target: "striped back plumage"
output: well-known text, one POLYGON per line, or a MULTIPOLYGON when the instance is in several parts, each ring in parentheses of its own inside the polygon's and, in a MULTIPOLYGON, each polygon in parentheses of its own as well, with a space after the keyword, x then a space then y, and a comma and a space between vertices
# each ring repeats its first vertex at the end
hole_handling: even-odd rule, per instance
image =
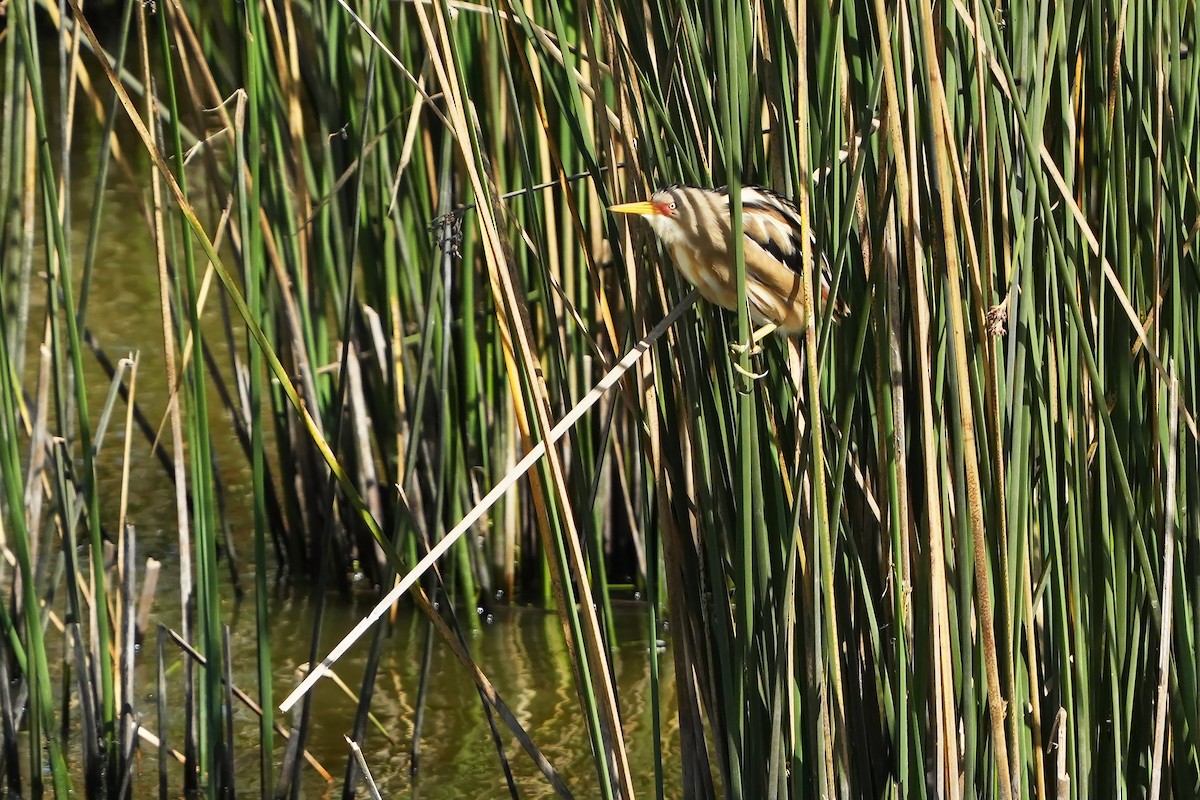
MULTIPOLYGON (((681 254, 675 254, 676 248, 688 248, 699 260, 731 264, 730 239, 731 217, 728 191, 726 187, 714 189, 675 185, 660 190, 653 195, 653 203, 667 205, 673 213, 646 218, 657 234, 679 262, 681 254)), ((747 186, 741 192, 743 212, 742 221, 748 264, 759 250, 762 257, 752 259, 759 263, 766 257, 798 276, 802 274, 802 219, 796 206, 784 196, 765 187, 747 186)), ((814 255, 820 257, 822 306, 828 302, 831 284, 828 260, 818 249, 815 236, 810 234, 814 255)), ((835 299, 833 311, 835 318, 845 317, 849 310, 844 303, 835 299)))

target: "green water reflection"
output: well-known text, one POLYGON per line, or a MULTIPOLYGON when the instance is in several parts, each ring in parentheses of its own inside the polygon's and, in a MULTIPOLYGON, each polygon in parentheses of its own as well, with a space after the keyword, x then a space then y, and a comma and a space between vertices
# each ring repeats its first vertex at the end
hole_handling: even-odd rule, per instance
MULTIPOLYGON (((445 644, 435 643, 417 779, 410 777, 410 752, 421 661, 428 624, 418 613, 406 609, 390 632, 371 707, 395 742, 370 729, 363 750, 384 796, 410 795, 425 798, 488 798, 508 796, 495 747, 474 685, 445 644)), ((113 168, 103 193, 104 219, 86 323, 112 360, 138 352, 137 400, 156 426, 162 421, 167 405, 156 259, 144 212, 150 196, 148 166, 126 124, 118 126, 135 175, 113 168)), ((577 797, 597 796, 591 751, 558 617, 550 612, 499 605, 470 643, 471 652, 505 701, 577 797)), ((155 728, 154 625, 159 622, 177 629, 181 618, 178 587, 180 561, 173 485, 140 433, 132 440, 130 518, 136 527, 139 565, 153 557, 164 564, 150 626, 139 664, 137 709, 146 727, 155 728)), ((254 697, 258 635, 253 612, 248 473, 228 419, 218 408, 212 414, 216 459, 225 490, 226 519, 237 547, 246 599, 237 604, 228 570, 224 570, 226 623, 230 626, 235 682, 254 697)), ((650 668, 645 607, 640 603, 616 604, 615 675, 636 789, 643 796, 654 793, 650 668)), ((338 794, 350 753, 342 736, 352 729, 355 703, 327 679, 315 689, 316 711, 308 749, 335 777, 329 786, 307 765, 301 773, 306 798, 338 794)), ((313 596, 305 586, 291 586, 270 598, 276 703, 296 685, 296 667, 308 659, 313 623, 313 596)), ((70 180, 72 254, 77 280, 87 238, 88 215, 94 204, 100 129, 83 101, 78 102, 70 180)), ((98 460, 105 526, 116 528, 124 443, 120 422, 111 425, 98 460)), ((660 656, 667 795, 678 796, 680 780, 671 656, 669 651, 660 656)), ((258 787, 257 717, 239 705, 235 721, 238 789, 252 796, 258 787)), ((373 594, 352 601, 333 594, 327 599, 322 656, 370 609, 373 594)), ((502 727, 502 737, 522 798, 552 797, 552 792, 517 742, 502 727)), ((44 321, 44 290, 37 289, 30 319, 25 371, 30 387, 35 379, 44 321)), ((357 692, 368 648, 364 641, 336 665, 336 672, 357 692)), ((183 709, 177 668, 168 678, 169 734, 175 747, 183 709)), ((135 795, 144 796, 156 791, 156 752, 145 745, 135 795)), ((109 381, 93 359, 87 364, 91 409, 98 411, 109 381)), ((214 337, 221 331, 215 289, 205 322, 214 337)), ((44 248, 39 240, 31 259, 35 276, 46 269, 44 248)), ((172 792, 181 787, 178 765, 171 764, 172 792)), ((55 80, 48 82, 50 106, 57 105, 55 80)), ((168 645, 169 664, 179 664, 179 651, 168 645)), ((276 766, 282 761, 283 743, 277 737, 276 766)))

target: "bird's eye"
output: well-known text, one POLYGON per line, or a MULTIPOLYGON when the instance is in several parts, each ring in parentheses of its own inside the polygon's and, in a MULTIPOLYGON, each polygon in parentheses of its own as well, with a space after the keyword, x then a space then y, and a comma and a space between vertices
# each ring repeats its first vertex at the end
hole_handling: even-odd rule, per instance
POLYGON ((676 202, 671 202, 668 207, 672 211, 676 210, 677 206, 676 202))

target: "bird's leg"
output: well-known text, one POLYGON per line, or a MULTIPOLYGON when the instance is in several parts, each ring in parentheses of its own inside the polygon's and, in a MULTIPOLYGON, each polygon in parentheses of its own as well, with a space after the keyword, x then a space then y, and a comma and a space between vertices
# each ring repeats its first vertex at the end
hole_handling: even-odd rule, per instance
POLYGON ((739 355, 748 351, 752 355, 759 353, 762 349, 757 345, 765 338, 772 333, 779 327, 777 323, 770 323, 763 326, 756 331, 751 338, 750 344, 742 343, 735 343, 730 346, 730 351, 735 354, 739 355))

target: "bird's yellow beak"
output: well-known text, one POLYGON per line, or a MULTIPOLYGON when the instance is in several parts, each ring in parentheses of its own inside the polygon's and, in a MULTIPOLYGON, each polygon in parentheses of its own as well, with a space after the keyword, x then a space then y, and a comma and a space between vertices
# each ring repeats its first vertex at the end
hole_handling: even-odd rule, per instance
POLYGON ((658 208, 651 202, 645 201, 620 204, 611 206, 607 209, 613 213, 642 215, 653 215, 658 213, 658 208))

